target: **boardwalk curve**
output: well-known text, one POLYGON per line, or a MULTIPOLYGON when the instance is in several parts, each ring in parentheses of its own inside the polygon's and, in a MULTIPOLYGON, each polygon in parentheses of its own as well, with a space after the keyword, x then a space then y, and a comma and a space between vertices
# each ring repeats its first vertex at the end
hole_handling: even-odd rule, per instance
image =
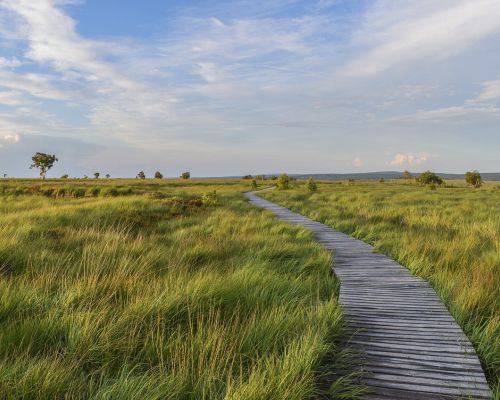
POLYGON ((483 371, 473 346, 443 304, 431 286, 424 280, 411 274, 407 269, 385 255, 374 253, 373 247, 323 224, 310 219, 259 197, 253 191, 244 195, 252 204, 271 211, 280 219, 306 228, 312 231, 320 243, 334 254, 335 273, 341 282, 340 303, 343 308, 348 332, 351 336, 350 347, 356 349, 366 374, 362 381, 370 391, 365 398, 370 400, 387 399, 491 399, 492 396, 483 371))

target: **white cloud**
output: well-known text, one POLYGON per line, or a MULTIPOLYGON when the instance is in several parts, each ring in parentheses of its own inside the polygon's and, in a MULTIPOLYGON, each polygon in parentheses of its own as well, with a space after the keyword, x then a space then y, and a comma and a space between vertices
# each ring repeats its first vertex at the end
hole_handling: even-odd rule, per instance
POLYGON ((20 140, 20 136, 17 134, 0 134, 0 148, 2 148, 7 144, 11 144, 18 143, 20 140))
POLYGON ((495 100, 500 100, 500 79, 496 80, 487 81, 483 83, 483 92, 472 102, 485 102, 495 100))
POLYGON ((368 13, 364 29, 359 32, 357 37, 361 46, 369 47, 359 57, 348 64, 345 69, 346 74, 354 76, 368 76, 376 74, 402 64, 415 61, 433 62, 437 59, 442 59, 457 54, 481 39, 496 33, 500 31, 500 7, 497 0, 442 0, 438 2, 432 0, 408 1, 396 1, 378 0, 372 11, 368 13))
POLYGON ((364 165, 364 161, 358 157, 355 157, 353 161, 353 166, 357 167, 358 168, 363 167, 364 165))
POLYGON ((500 116, 500 108, 496 107, 481 107, 459 106, 454 106, 452 107, 447 107, 430 110, 421 110, 413 114, 391 118, 389 120, 390 122, 409 121, 450 121, 448 120, 456 121, 460 119, 469 119, 473 117, 482 117, 491 116, 496 117, 500 116))
POLYGON ((428 155, 424 153, 416 154, 409 154, 397 153, 392 160, 388 162, 388 165, 400 167, 405 165, 410 166, 416 166, 420 165, 424 163, 428 160, 428 155))
POLYGON ((0 68, 4 67, 11 68, 18 67, 22 65, 22 62, 16 58, 14 57, 9 58, 1 57, 0 58, 0 68))

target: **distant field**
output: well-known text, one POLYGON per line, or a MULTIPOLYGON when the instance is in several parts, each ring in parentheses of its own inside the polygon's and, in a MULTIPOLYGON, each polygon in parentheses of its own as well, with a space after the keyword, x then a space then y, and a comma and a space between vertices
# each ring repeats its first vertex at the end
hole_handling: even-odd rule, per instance
POLYGON ((326 354, 333 361, 338 353, 333 341, 341 332, 341 314, 337 305, 337 283, 330 270, 330 256, 305 230, 282 223, 245 203, 240 193, 248 188, 248 182, 104 180, 3 180, 0 184, 0 348, 0 397, 12 399, 94 398, 99 399, 307 399, 316 391, 319 369, 326 354), (203 196, 217 189, 218 205, 213 205, 213 196, 203 196))
POLYGON ((497 396, 500 396, 499 384, 500 366, 500 187, 496 182, 488 183, 481 189, 468 189, 462 181, 449 181, 447 187, 434 190, 401 182, 382 183, 366 182, 320 182, 318 193, 308 194, 303 183, 298 183, 290 190, 261 192, 263 197, 343 231, 374 245, 377 250, 394 258, 418 275, 426 279, 434 286, 475 346, 497 396))

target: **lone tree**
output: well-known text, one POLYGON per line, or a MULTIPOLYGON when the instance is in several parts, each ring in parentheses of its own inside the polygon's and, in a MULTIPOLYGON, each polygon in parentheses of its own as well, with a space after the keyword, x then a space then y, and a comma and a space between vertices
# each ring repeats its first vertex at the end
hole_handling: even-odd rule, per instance
POLYGON ((146 177, 145 173, 143 172, 145 171, 141 171, 137 174, 137 178, 141 179, 145 179, 146 177))
POLYGON ((108 180, 110 178, 110 174, 108 173, 105 175, 108 180))
POLYGON ((156 171, 154 175, 154 178, 157 179, 163 179, 163 175, 160 171, 156 171))
POLYGON ((53 167, 54 163, 58 161, 55 155, 50 155, 45 153, 37 152, 32 158, 33 163, 30 167, 30 169, 35 168, 39 169, 41 178, 45 180, 47 171, 53 167))
POLYGON ((311 177, 307 180, 306 187, 307 185, 307 190, 312 193, 317 191, 317 184, 313 177, 311 177))
POLYGON ((417 178, 417 182, 418 182, 425 185, 442 185, 444 182, 442 178, 438 175, 433 172, 429 171, 425 171, 417 178))
POLYGON ((99 179, 100 173, 99 172, 95 172, 94 175, 95 179, 99 179))
POLYGON ((289 176, 285 173, 285 174, 280 175, 277 181, 277 187, 281 190, 286 190, 290 188, 290 182, 291 180, 289 176))
POLYGON ((184 179, 190 179, 190 172, 184 172, 181 174, 181 178, 184 179))
POLYGON ((465 176, 465 180, 467 184, 474 187, 474 188, 478 188, 482 186, 483 182, 480 173, 476 170, 472 171, 470 171, 466 172, 465 176))
POLYGON ((412 177, 411 173, 407 170, 406 169, 403 173, 403 177, 405 181, 406 184, 408 180, 412 178, 412 177))
POLYGON ((63 174, 65 175, 62 175, 60 179, 68 179, 69 177, 69 175, 67 174, 63 174))

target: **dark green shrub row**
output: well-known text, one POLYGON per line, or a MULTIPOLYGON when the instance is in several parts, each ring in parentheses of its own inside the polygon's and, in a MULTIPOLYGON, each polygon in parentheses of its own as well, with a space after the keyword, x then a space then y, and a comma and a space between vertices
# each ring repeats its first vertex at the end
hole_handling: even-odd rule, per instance
POLYGON ((14 188, 10 187, 4 187, 0 188, 0 193, 7 195, 12 195, 16 196, 23 195, 37 195, 55 198, 71 198, 94 197, 111 197, 124 196, 134 194, 134 192, 131 187, 120 188, 110 187, 87 187, 89 188, 68 186, 60 187, 43 187, 37 186, 23 187, 19 186, 14 188))

